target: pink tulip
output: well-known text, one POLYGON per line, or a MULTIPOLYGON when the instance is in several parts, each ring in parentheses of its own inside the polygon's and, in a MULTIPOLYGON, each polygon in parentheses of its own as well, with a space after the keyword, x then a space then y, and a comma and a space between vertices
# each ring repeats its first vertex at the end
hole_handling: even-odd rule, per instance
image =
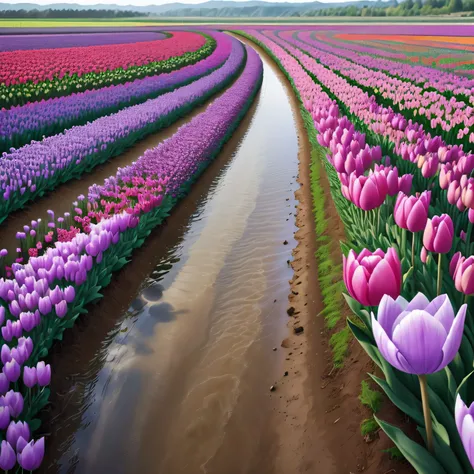
POLYGON ((357 176, 353 173, 350 174, 348 186, 342 186, 342 191, 345 197, 353 202, 358 207, 366 211, 372 210, 381 206, 385 200, 388 192, 388 188, 387 181, 384 175, 380 173, 372 173, 368 176, 357 176))
POLYGON ((415 196, 407 196, 401 192, 398 195, 394 210, 394 218, 397 225, 412 232, 419 232, 425 228, 428 217, 428 213, 431 196, 431 191, 425 191, 420 195, 419 193, 415 196))
POLYGON ((454 228, 452 220, 450 216, 446 214, 442 214, 441 216, 435 216, 431 219, 428 219, 423 237, 423 243, 428 251, 436 253, 447 253, 451 249, 454 235, 454 228))
POLYGON ((379 249, 372 253, 365 248, 358 256, 352 249, 349 253, 348 257, 343 256, 343 275, 345 284, 351 296, 365 306, 377 306, 385 293, 396 299, 400 294, 402 274, 400 260, 394 248, 389 248, 386 254, 379 249))

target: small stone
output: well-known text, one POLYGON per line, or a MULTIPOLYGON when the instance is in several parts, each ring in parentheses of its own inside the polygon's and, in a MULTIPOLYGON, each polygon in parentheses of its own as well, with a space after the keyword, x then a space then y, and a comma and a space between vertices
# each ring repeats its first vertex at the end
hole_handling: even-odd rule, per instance
POLYGON ((295 334, 299 334, 303 332, 304 330, 305 329, 301 326, 296 326, 298 327, 294 327, 294 330, 295 334))
POLYGON ((274 346, 273 351, 277 351, 277 348, 275 347, 274 346))
POLYGON ((285 377, 288 376, 288 371, 285 371, 284 374, 285 377))
POLYGON ((299 293, 296 291, 292 290, 292 294, 294 295, 298 295, 299 293))
POLYGON ((289 348, 291 346, 291 342, 290 339, 286 338, 282 341, 281 346, 281 347, 285 348, 289 348))
POLYGON ((283 243, 283 245, 287 245, 288 243, 288 242, 286 239, 283 243))
POLYGON ((276 386, 274 385, 273 384, 270 388, 270 391, 273 392, 276 390, 276 386))
POLYGON ((288 308, 287 311, 288 316, 292 317, 295 313, 295 308, 292 306, 288 308))

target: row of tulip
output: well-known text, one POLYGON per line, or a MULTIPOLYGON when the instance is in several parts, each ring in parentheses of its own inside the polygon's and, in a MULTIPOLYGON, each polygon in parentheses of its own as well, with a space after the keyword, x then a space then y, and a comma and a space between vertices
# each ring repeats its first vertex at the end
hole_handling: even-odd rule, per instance
MULTIPOLYGON (((469 206, 474 181, 469 177, 474 168, 474 155, 464 153, 462 147, 448 145, 438 136, 432 137, 430 133, 423 130, 423 126, 405 118, 399 113, 394 113, 392 109, 378 105, 376 99, 354 85, 349 84, 347 80, 317 62, 297 48, 272 35, 274 40, 284 47, 299 60, 304 67, 313 74, 314 79, 320 82, 331 97, 336 100, 341 109, 361 131, 366 133, 368 141, 374 144, 381 144, 383 152, 389 155, 394 161, 399 169, 415 174, 415 188, 424 189, 424 178, 433 178, 439 171, 439 185, 442 190, 448 190, 448 202, 462 211, 469 206), (416 164, 420 171, 414 171, 416 164)), ((352 156, 346 166, 353 167, 352 156)), ((459 217, 459 225, 464 225, 463 217, 459 217)))
MULTIPOLYGON (((141 65, 130 65, 124 60, 120 61, 122 45, 115 45, 119 53, 114 57, 120 62, 111 64, 115 68, 102 70, 106 66, 101 66, 99 71, 87 71, 88 65, 93 61, 86 53, 75 69, 84 68, 80 75, 74 68, 75 61, 65 68, 54 53, 52 56, 57 58, 50 64, 53 71, 47 78, 35 83, 30 76, 22 76, 22 80, 12 82, 6 78, 9 74, 8 67, 4 70, 3 77, 0 81, 0 108, 6 108, 52 98, 66 96, 73 93, 93 89, 98 89, 113 85, 126 83, 137 79, 169 72, 194 63, 209 55, 215 48, 215 42, 209 35, 205 34, 186 32, 173 33, 173 37, 165 40, 157 40, 158 57, 164 58, 157 61, 145 62, 141 65), (175 41, 176 43, 169 43, 167 47, 161 46, 166 41, 175 41), (55 71, 64 68, 62 72, 55 71), (65 69, 71 69, 70 73, 65 69)), ((26 62, 23 56, 24 51, 0 53, 0 64, 3 55, 16 54, 20 57, 22 62, 26 62)), ((56 50, 39 50, 43 53, 56 50)), ((81 50, 87 50, 90 48, 75 48, 81 50)), ((146 45, 146 43, 138 43, 138 45, 146 45)), ((148 57, 144 57, 141 61, 145 61, 148 57)), ((104 46, 95 48, 109 48, 104 46)))
POLYGON ((126 108, 114 114, 100 118, 86 125, 73 127, 61 134, 46 138, 40 142, 33 142, 0 158, 0 222, 6 218, 8 214, 63 182, 69 181, 112 157, 117 155, 143 137, 169 125, 222 89, 234 79, 244 64, 245 52, 240 42, 232 39, 232 48, 228 59, 222 67, 188 85, 141 104, 126 108))
POLYGON ((174 56, 178 56, 190 51, 195 51, 204 45, 206 39, 198 33, 182 31, 175 31, 170 38, 157 41, 135 42, 127 44, 120 44, 65 48, 39 49, 5 52, 0 53, 0 82, 9 85, 24 83, 30 81, 34 83, 60 77, 76 75, 80 77, 87 73, 93 72, 98 73, 119 68, 126 69, 133 66, 143 66, 147 64, 166 60, 174 56))
MULTIPOLYGON (((86 311, 86 305, 98 299, 102 288, 111 282, 112 274, 125 265, 133 250, 141 245, 154 227, 162 222, 172 207, 215 156, 248 110, 261 84, 263 66, 259 57, 251 48, 242 55, 248 57, 243 72, 230 88, 218 98, 202 113, 180 128, 177 133, 154 149, 149 151, 133 165, 124 170, 114 179, 115 187, 110 189, 111 179, 102 188, 111 191, 118 189, 119 183, 131 191, 130 207, 107 217, 96 215, 87 232, 77 232, 66 241, 57 241, 42 250, 41 255, 30 257, 26 264, 12 264, 12 278, 0 279, 0 310, 4 316, 1 322, 1 359, 0 392, 5 393, 3 405, 9 416, 21 421, 12 421, 0 411, 0 429, 4 440, 0 447, 0 469, 9 470, 18 462, 24 470, 34 470, 40 466, 44 451, 44 439, 27 444, 33 431, 39 427, 35 416, 48 400, 48 389, 35 387, 49 381, 50 369, 37 360, 46 355, 55 339, 61 339, 65 329, 72 327, 78 316, 86 311), (148 198, 153 198, 149 206, 137 207, 136 203, 141 199, 144 186, 149 189, 148 198), (7 392, 13 382, 15 392, 7 392), (34 389, 30 398, 30 385, 34 389)), ((105 199, 112 201, 117 197, 109 193, 105 199)), ((96 206, 92 200, 86 207, 96 206)))
POLYGON ((464 228, 462 233, 455 231, 455 223, 461 211, 454 207, 452 216, 440 212, 447 207, 446 193, 435 192, 437 185, 433 180, 425 180, 425 189, 422 194, 409 195, 414 176, 404 176, 372 147, 365 148, 365 136, 357 131, 347 117, 341 116, 338 106, 322 89, 307 83, 313 80, 302 66, 284 49, 267 37, 253 30, 246 30, 275 56, 291 76, 293 84, 319 132, 319 154, 327 170, 335 203, 344 223, 349 239, 343 246, 344 280, 349 294, 346 298, 358 321, 348 321, 351 330, 384 375, 385 379, 372 375, 373 379, 385 392, 390 400, 416 423, 428 449, 412 440, 398 428, 378 419, 379 424, 420 474, 457 474, 474 472, 474 428, 472 420, 473 406, 467 408, 462 399, 472 401, 474 397, 470 381, 474 366, 474 324, 469 296, 474 292, 474 257, 470 256, 472 223, 468 222, 469 211, 464 211, 464 228), (335 168, 338 154, 344 159, 353 155, 358 159, 360 168, 338 173, 335 168), (411 234, 412 247, 407 249, 407 232, 411 234), (398 189, 397 199, 391 196, 398 189))
POLYGON ((405 117, 415 120, 434 130, 451 144, 468 144, 474 142, 474 132, 470 131, 474 123, 473 108, 454 97, 448 99, 437 91, 424 90, 415 84, 391 77, 380 71, 369 70, 365 67, 314 47, 293 38, 290 31, 279 32, 280 37, 307 53, 332 70, 349 79, 350 83, 358 86, 377 98, 382 104, 394 108, 403 113, 405 117))
POLYGON ((162 39, 166 37, 163 33, 152 31, 135 31, 131 32, 123 32, 87 33, 47 34, 5 35, 0 38, 0 52, 10 51, 31 50, 79 47, 131 43, 150 41, 154 41, 158 39, 162 39))
POLYGON ((157 76, 148 77, 123 84, 109 86, 104 88, 76 93, 69 96, 29 103, 25 105, 13 107, 7 110, 0 110, 0 152, 8 150, 12 147, 20 147, 32 141, 60 133, 75 125, 81 125, 105 115, 109 115, 129 106, 135 105, 187 84, 208 74, 223 64, 229 56, 232 45, 228 36, 217 32, 209 32, 210 36, 216 41, 217 46, 210 56, 205 57, 195 64, 184 67, 170 73, 164 73, 157 76))
POLYGON ((388 58, 397 60, 406 59, 406 54, 402 53, 394 53, 354 43, 337 41, 327 36, 316 42, 312 41, 316 39, 314 32, 298 32, 297 36, 302 41, 320 48, 332 53, 346 58, 354 62, 368 67, 372 69, 380 69, 403 80, 409 80, 418 84, 422 84, 424 88, 433 88, 443 93, 446 92, 457 95, 464 95, 472 105, 474 102, 474 79, 470 79, 451 72, 441 70, 415 64, 409 64, 398 61, 393 61, 388 58))

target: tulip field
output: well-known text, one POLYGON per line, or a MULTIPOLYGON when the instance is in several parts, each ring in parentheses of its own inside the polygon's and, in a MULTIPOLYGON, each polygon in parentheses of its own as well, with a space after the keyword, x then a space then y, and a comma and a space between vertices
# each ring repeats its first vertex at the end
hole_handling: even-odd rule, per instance
POLYGON ((80 34, 49 35, 0 37, 0 226, 47 194, 60 191, 62 184, 94 174, 96 167, 113 160, 144 139, 185 118, 178 130, 106 179, 98 180, 74 201, 66 214, 49 209, 46 218, 27 221, 11 235, 16 251, 0 249, 0 325, 1 329, 0 416, 0 470, 16 472, 33 471, 40 467, 45 453, 45 437, 39 435, 41 414, 48 401, 54 368, 47 362, 52 346, 101 295, 115 273, 127 264, 155 227, 161 224, 227 142, 258 94, 263 76, 262 60, 256 50, 236 38, 245 38, 264 49, 286 75, 296 95, 313 150, 313 161, 327 174, 332 198, 348 238, 342 243, 340 277, 346 288, 345 300, 352 313, 343 331, 354 334, 378 370, 369 376, 397 409, 408 417, 418 433, 416 438, 373 414, 376 422, 417 472, 425 474, 473 474, 474 469, 474 357, 474 177, 474 79, 469 73, 473 43, 468 36, 437 36, 436 29, 417 36, 415 25, 409 37, 371 32, 306 26, 225 26, 236 35, 232 36, 217 27, 80 34), (437 49, 440 60, 425 60, 437 49), (190 117, 195 108, 205 105, 203 110, 190 117))

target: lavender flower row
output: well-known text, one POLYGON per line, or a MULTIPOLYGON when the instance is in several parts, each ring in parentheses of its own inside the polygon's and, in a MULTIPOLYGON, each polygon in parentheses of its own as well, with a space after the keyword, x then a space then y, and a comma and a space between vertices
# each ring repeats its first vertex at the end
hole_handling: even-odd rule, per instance
POLYGON ((470 132, 470 128, 474 125, 474 119, 473 108, 454 98, 448 99, 436 91, 427 91, 411 83, 392 77, 388 76, 380 71, 371 71, 363 66, 359 65, 312 47, 293 38, 290 32, 283 32, 279 35, 286 41, 305 51, 324 65, 339 72, 359 84, 375 92, 398 107, 399 109, 428 122, 432 128, 439 128, 442 134, 454 144, 465 136, 469 136, 469 142, 474 142, 474 133, 470 132))
MULTIPOLYGON (((423 83, 425 88, 434 88, 442 92, 450 91, 454 94, 461 94, 467 96, 471 104, 474 104, 474 79, 469 79, 450 72, 447 72, 425 66, 403 63, 382 57, 375 57, 377 58, 358 53, 376 54, 381 55, 381 51, 377 49, 355 44, 343 43, 345 44, 337 43, 333 40, 333 47, 325 43, 331 39, 329 38, 323 42, 314 40, 312 32, 300 32, 297 37, 302 41, 310 45, 345 58, 373 69, 378 69, 383 70, 402 79, 407 79, 417 83, 423 83)), ((398 59, 402 59, 406 57, 403 53, 392 53, 391 57, 398 59)), ((386 57, 388 53, 384 51, 383 53, 386 57)))
POLYGON ((229 36, 216 32, 209 33, 217 42, 217 46, 211 55, 195 64, 187 66, 173 72, 145 78, 122 84, 73 94, 69 96, 55 98, 13 107, 7 110, 0 110, 0 152, 25 145, 33 140, 63 132, 67 128, 94 120, 101 116, 116 112, 125 107, 137 104, 188 83, 211 72, 218 67, 222 65, 229 56, 231 49, 231 42, 229 36))
POLYGON ((97 33, 61 34, 18 35, 4 35, 0 36, 0 52, 8 51, 25 50, 51 49, 75 47, 82 47, 100 45, 131 43, 161 39, 165 37, 164 33, 154 32, 145 32, 97 33))
POLYGON ((46 138, 40 142, 34 142, 8 154, 4 153, 0 159, 0 223, 11 212, 22 207, 26 202, 51 189, 61 182, 65 182, 117 154, 144 136, 170 124, 197 104, 205 100, 237 73, 244 59, 244 49, 239 41, 232 39, 232 50, 228 60, 223 66, 210 74, 188 85, 141 104, 130 107, 110 116, 103 117, 85 125, 74 127, 61 134, 46 138))
MULTIPOLYGON (((98 291, 109 283, 111 274, 123 266, 135 247, 140 245, 153 227, 162 221, 172 203, 168 202, 168 207, 159 206, 139 216, 124 212, 92 225, 89 234, 79 233, 67 242, 56 242, 54 249, 49 247, 43 256, 32 257, 26 265, 14 264, 12 268, 14 275, 13 279, 0 279, 0 310, 2 314, 0 344, 4 343, 1 350, 0 392, 4 398, 0 413, 0 430, 6 430, 0 453, 0 469, 13 470, 17 460, 23 469, 34 470, 40 466, 44 453, 44 439, 29 442, 35 414, 48 402, 42 387, 50 381, 51 369, 40 361, 34 366, 39 357, 47 354, 54 339, 60 338, 65 329, 72 326, 86 304, 100 296, 98 291), (33 399, 23 396, 28 393, 33 387, 33 399), (17 391, 8 391, 12 383, 16 383, 17 391), (9 418, 22 420, 18 424, 9 418)), ((174 189, 180 189, 195 178, 203 168, 216 154, 244 115, 260 85, 263 68, 260 58, 253 50, 247 49, 247 65, 236 83, 188 125, 181 127, 175 135, 140 159, 136 167, 130 167, 129 176, 148 169, 151 178, 165 169, 159 162, 174 164, 166 169, 171 172, 174 189), (194 140, 182 143, 187 134, 194 134, 194 140)), ((166 199, 177 202, 168 194, 166 199)))

